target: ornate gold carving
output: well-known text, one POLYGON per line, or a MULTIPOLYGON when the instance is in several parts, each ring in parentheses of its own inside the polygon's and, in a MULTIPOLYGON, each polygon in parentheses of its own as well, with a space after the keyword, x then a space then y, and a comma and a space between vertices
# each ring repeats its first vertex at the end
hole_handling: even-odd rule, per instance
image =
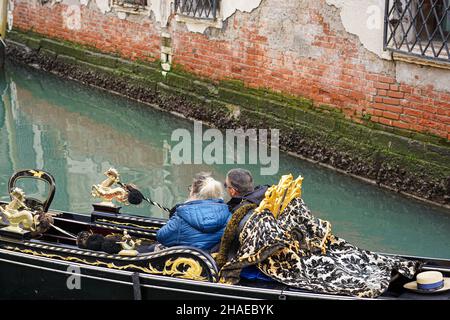
POLYGON ((14 188, 10 193, 12 200, 9 204, 7 204, 4 208, 0 206, 0 211, 5 217, 9 223, 9 226, 2 229, 17 233, 23 234, 27 230, 32 230, 34 223, 35 223, 32 210, 24 204, 25 196, 24 192, 19 188, 14 188), (19 227, 21 223, 22 227, 19 227))
POLYGON ((201 281, 208 281, 208 279, 201 276, 203 269, 198 262, 191 258, 179 258, 174 261, 170 260, 166 261, 164 269, 160 271, 152 267, 150 263, 148 268, 139 266, 132 264, 122 266, 118 266, 113 263, 109 263, 96 260, 95 262, 90 261, 81 258, 69 256, 65 257, 60 255, 39 252, 29 249, 21 249, 17 247, 7 247, 7 249, 38 256, 68 261, 81 263, 93 266, 101 266, 113 269, 121 270, 136 269, 149 274, 162 275, 194 280, 201 281), (183 267, 183 266, 188 268, 185 270, 179 270, 179 267, 183 267))
POLYGON ((112 202, 114 199, 123 204, 128 205, 128 192, 125 188, 121 187, 111 187, 120 181, 119 176, 120 176, 117 170, 113 168, 109 168, 104 174, 108 177, 104 181, 99 184, 92 186, 91 195, 94 197, 100 198, 104 201, 102 204, 110 206, 116 206, 112 202))
POLYGON ((205 277, 201 276, 203 269, 198 262, 191 258, 178 258, 174 260, 170 259, 166 262, 164 267, 162 270, 158 270, 149 264, 149 268, 152 274, 168 275, 174 277, 194 280, 203 281, 208 281, 205 277), (180 270, 181 266, 184 270, 180 270))
POLYGON ((262 201, 257 209, 254 210, 257 212, 261 212, 266 209, 270 211, 276 218, 281 213, 294 198, 301 197, 301 189, 303 177, 299 176, 298 178, 294 180, 292 174, 282 176, 278 184, 271 187, 265 192, 265 197, 262 201))

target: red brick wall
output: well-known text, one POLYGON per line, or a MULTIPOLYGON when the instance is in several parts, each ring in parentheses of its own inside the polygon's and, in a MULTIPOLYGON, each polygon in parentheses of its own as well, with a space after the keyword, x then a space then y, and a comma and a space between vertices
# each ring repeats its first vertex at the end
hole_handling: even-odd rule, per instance
POLYGON ((416 88, 397 82, 394 75, 370 73, 364 63, 359 63, 361 46, 354 37, 334 32, 318 13, 312 13, 309 23, 323 26, 324 34, 316 37, 313 45, 324 49, 325 55, 318 59, 311 59, 298 56, 291 52, 276 51, 269 47, 267 39, 260 31, 260 26, 244 20, 238 21, 234 17, 230 23, 234 29, 239 29, 239 40, 208 40, 207 36, 194 33, 177 31, 174 42, 175 52, 174 62, 197 74, 218 80, 230 78, 240 80, 250 87, 269 88, 276 91, 311 98, 317 105, 324 104, 335 107, 343 111, 347 117, 361 123, 361 117, 370 118, 371 121, 399 128, 429 133, 450 139, 450 93, 434 91, 431 87, 416 88), (329 61, 334 60, 338 54, 339 73, 334 74, 329 61))
POLYGON ((127 58, 153 61, 160 58, 160 46, 161 40, 150 19, 143 19, 139 22, 134 22, 119 19, 116 14, 109 14, 105 15, 96 10, 88 9, 84 6, 81 6, 81 29, 77 30, 71 30, 66 28, 63 18, 63 12, 68 9, 66 5, 59 4, 51 6, 47 5, 44 6, 23 1, 24 2, 16 2, 14 12, 14 27, 24 30, 31 30, 37 33, 60 39, 67 40, 96 48, 105 52, 117 53, 127 58))
MULTIPOLYGON (((378 73, 370 72, 367 67, 367 56, 357 37, 340 30, 334 30, 328 17, 316 9, 306 13, 308 25, 322 28, 323 32, 315 36, 311 45, 323 53, 318 57, 304 57, 294 50, 285 51, 270 44, 266 35, 264 17, 252 20, 252 13, 232 16, 222 36, 211 37, 206 35, 188 32, 183 25, 172 20, 170 27, 173 50, 173 63, 195 74, 215 80, 230 79, 242 80, 249 87, 270 89, 275 91, 313 99, 316 105, 324 104, 337 108, 354 121, 360 122, 364 119, 394 127, 429 133, 450 139, 450 93, 435 91, 432 86, 414 87, 396 81, 394 68, 387 68, 378 73), (227 37, 226 32, 239 35, 227 37)), ((118 19, 116 14, 103 15, 98 10, 82 8, 81 12, 83 24, 82 29, 76 32, 64 29, 61 12, 66 6, 60 5, 35 7, 24 1, 16 4, 14 15, 14 26, 24 30, 32 29, 36 32, 50 36, 93 46, 103 51, 117 53, 127 58, 155 60, 159 58, 161 41, 159 31, 147 16, 140 19, 133 17, 132 21, 118 19)), ((395 62, 384 62, 391 65, 395 62)))

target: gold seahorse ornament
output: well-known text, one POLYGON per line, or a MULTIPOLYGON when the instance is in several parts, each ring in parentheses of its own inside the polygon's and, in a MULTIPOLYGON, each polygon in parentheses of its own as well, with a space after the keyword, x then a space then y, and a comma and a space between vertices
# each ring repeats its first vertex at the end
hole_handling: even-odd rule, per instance
POLYGON ((35 223, 34 215, 30 208, 27 207, 24 202, 25 200, 25 194, 22 189, 18 188, 14 188, 10 193, 12 200, 4 207, 0 207, 0 211, 4 216, 10 225, 1 229, 4 230, 16 233, 23 234, 27 231, 32 231, 35 223))
POLYGON ((94 197, 103 199, 102 205, 114 207, 115 206, 112 202, 113 199, 128 206, 128 192, 125 188, 121 187, 113 187, 113 185, 120 182, 120 176, 117 170, 113 168, 109 168, 104 174, 108 177, 104 181, 99 184, 92 186, 91 195, 94 197))

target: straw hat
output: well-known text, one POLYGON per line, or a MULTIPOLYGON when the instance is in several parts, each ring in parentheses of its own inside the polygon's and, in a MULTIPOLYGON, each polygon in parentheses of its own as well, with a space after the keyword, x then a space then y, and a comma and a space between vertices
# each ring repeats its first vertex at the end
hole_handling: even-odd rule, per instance
POLYGON ((435 271, 427 271, 418 274, 415 281, 410 282, 405 284, 404 287, 406 289, 421 293, 433 293, 442 292, 450 290, 450 278, 446 277, 444 278, 441 272, 435 271))

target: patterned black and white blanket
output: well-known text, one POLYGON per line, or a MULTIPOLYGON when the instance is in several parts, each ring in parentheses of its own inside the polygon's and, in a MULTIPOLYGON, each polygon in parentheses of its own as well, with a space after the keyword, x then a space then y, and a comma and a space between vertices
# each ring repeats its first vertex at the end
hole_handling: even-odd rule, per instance
POLYGON ((409 278, 413 277, 420 267, 420 263, 397 257, 384 256, 360 249, 332 234, 330 223, 313 216, 301 198, 295 198, 276 219, 270 211, 254 212, 248 220, 239 236, 240 246, 237 253, 232 260, 227 262, 220 271, 222 283, 238 283, 240 271, 246 266, 255 265, 266 275, 286 285, 319 293, 335 294, 371 298, 378 297, 386 291, 389 285, 393 270, 409 278))

